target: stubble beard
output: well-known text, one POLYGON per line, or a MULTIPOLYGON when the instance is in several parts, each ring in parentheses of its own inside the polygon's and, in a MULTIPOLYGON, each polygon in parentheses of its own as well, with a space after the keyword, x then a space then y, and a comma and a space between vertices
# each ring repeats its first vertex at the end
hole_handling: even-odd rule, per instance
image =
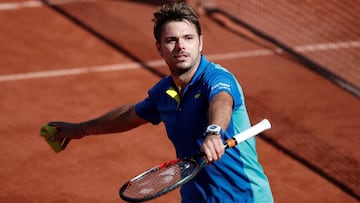
POLYGON ((189 60, 181 61, 183 62, 179 62, 173 66, 176 68, 173 68, 172 73, 174 76, 181 77, 182 75, 185 76, 191 73, 194 68, 195 70, 196 66, 198 66, 197 62, 197 58, 192 58, 192 56, 189 60))

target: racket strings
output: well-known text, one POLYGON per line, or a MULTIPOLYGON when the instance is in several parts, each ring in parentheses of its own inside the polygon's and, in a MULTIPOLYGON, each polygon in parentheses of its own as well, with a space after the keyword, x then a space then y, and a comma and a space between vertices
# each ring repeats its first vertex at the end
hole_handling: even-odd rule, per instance
POLYGON ((123 195, 132 198, 144 198, 144 197, 156 195, 160 193, 164 193, 173 189, 176 185, 180 184, 182 180, 193 174, 193 171, 198 168, 198 164, 195 162, 184 160, 180 161, 172 162, 165 163, 156 168, 154 168, 137 177, 133 179, 127 184, 126 188, 123 192, 123 195))
POLYGON ((143 198, 149 196, 157 195, 159 193, 163 193, 168 191, 165 190, 169 190, 173 189, 172 187, 180 183, 182 179, 183 179, 191 175, 193 171, 197 169, 197 165, 196 162, 184 161, 178 161, 174 162, 168 163, 163 164, 158 167, 151 170, 135 178, 128 183, 126 188, 123 192, 123 195, 132 198, 143 198))

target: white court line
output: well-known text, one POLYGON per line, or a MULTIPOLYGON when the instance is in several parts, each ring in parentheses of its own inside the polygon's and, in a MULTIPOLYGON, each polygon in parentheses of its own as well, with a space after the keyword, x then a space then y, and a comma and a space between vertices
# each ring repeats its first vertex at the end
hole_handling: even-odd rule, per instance
MULTIPOLYGON (((85 74, 93 72, 100 72, 119 71, 133 69, 137 69, 142 67, 142 65, 138 63, 127 63, 123 64, 117 64, 101 66, 85 67, 69 69, 54 70, 34 72, 16 74, 0 75, 0 82, 3 81, 10 81, 21 80, 41 78, 57 77, 62 76, 74 75, 85 74)), ((153 60, 155 61, 150 61, 145 64, 152 67, 158 67, 166 64, 161 60, 153 60)))
MULTIPOLYGON (((42 78, 56 77, 63 76, 76 75, 89 73, 94 72, 100 72, 119 71, 133 69, 137 69, 143 67, 140 63, 133 63, 117 64, 100 66, 86 67, 76 68, 70 69, 54 70, 34 72, 16 74, 0 75, 0 81, 10 81, 31 79, 42 78)), ((264 50, 245 51, 239 52, 234 52, 221 54, 207 55, 207 58, 211 60, 221 60, 241 58, 250 57, 262 56, 274 54, 274 51, 264 49, 264 50)), ((165 65, 164 60, 154 60, 152 61, 145 62, 146 65, 152 67, 160 67, 165 65)))
MULTIPOLYGON (((44 71, 24 73, 16 74, 0 75, 0 81, 11 81, 31 79, 42 78, 57 77, 61 76, 74 75, 84 74, 94 72, 100 72, 119 71, 133 69, 137 69, 142 67, 142 65, 134 62, 135 63, 130 63, 107 65, 101 66, 85 67, 69 69, 55 70, 44 71)), ((283 53, 283 49, 277 48, 273 50, 263 49, 248 51, 233 52, 220 54, 207 55, 208 60, 223 60, 243 58, 264 56, 283 53)), ((294 47, 293 49, 297 51, 303 52, 319 50, 319 51, 333 49, 354 48, 360 47, 360 41, 350 41, 352 42, 329 43, 327 44, 309 45, 294 47)), ((162 60, 154 60, 144 63, 148 66, 153 67, 158 67, 166 65, 162 60)))
MULTIPOLYGON (((0 11, 3 10, 13 10, 25 8, 31 8, 44 6, 44 4, 39 0, 38 1, 34 0, 28 0, 30 1, 16 2, 0 3, 0 11)), ((72 3, 79 2, 88 2, 97 1, 95 0, 53 0, 49 1, 50 6, 51 5, 56 5, 72 3)))
POLYGON ((294 48, 295 51, 302 52, 310 52, 314 51, 331 50, 337 49, 352 48, 356 48, 360 47, 360 41, 351 41, 347 42, 329 43, 318 44, 308 45, 298 46, 294 48))
POLYGON ((12 10, 24 8, 39 7, 43 5, 43 3, 39 1, 23 1, 25 2, 8 3, 0 3, 0 10, 12 10))

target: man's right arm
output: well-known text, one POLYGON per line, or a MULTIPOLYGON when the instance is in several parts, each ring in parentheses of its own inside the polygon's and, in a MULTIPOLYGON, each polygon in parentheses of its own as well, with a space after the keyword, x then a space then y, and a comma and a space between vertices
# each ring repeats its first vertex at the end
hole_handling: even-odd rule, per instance
POLYGON ((147 123, 147 121, 138 116, 135 111, 135 104, 130 104, 121 106, 105 114, 93 119, 79 123, 55 122, 50 122, 49 125, 56 127, 60 132, 53 137, 54 140, 60 140, 64 138, 75 139, 79 139, 85 136, 90 135, 96 135, 113 133, 124 132, 137 127, 143 124, 147 123))

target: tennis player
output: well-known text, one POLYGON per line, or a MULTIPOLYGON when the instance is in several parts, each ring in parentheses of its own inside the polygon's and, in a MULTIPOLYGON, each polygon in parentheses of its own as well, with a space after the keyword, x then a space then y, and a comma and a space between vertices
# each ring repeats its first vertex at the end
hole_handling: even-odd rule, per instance
POLYGON ((172 3, 161 6, 154 14, 154 27, 153 31, 156 41, 157 50, 168 66, 170 71, 171 75, 162 79, 149 90, 147 98, 135 104, 124 105, 96 118, 79 123, 59 122, 52 122, 48 124, 58 128, 60 132, 52 138, 56 140, 65 139, 76 139, 91 135, 124 132, 149 122, 155 125, 164 122, 167 134, 174 146, 178 157, 187 157, 202 151, 206 154, 207 159, 212 163, 205 166, 196 177, 184 185, 180 190, 182 203, 272 203, 273 199, 268 180, 258 160, 254 137, 225 152, 223 141, 250 127, 250 123, 245 104, 243 92, 234 75, 220 65, 212 63, 202 54, 203 46, 203 38, 198 17, 191 7, 184 3, 172 3))

